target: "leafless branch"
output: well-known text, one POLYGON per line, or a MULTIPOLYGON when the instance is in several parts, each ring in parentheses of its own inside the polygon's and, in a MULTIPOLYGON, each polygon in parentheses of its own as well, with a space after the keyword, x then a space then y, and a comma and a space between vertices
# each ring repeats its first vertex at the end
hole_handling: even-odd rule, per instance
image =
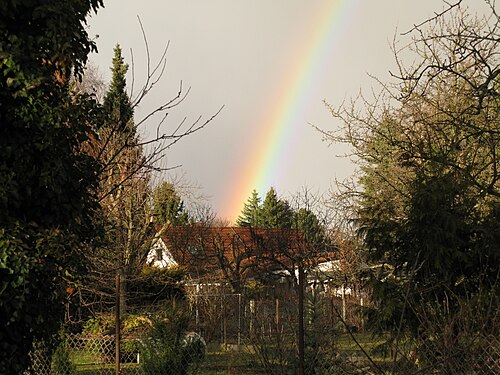
POLYGON ((463 0, 459 0, 455 3, 450 3, 447 1, 443 1, 447 6, 443 11, 439 12, 435 12, 434 16, 421 22, 421 23, 414 25, 413 28, 401 34, 404 35, 402 36, 407 35, 416 30, 418 30, 423 26, 433 21, 435 21, 442 17, 447 13, 451 11, 452 9, 460 6, 463 0))

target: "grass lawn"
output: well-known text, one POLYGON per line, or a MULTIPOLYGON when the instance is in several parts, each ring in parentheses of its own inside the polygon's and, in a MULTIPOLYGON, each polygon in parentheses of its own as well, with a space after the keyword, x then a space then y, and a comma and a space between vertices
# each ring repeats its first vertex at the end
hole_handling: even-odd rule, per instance
MULTIPOLYGON (((244 351, 245 347, 242 345, 242 350, 238 352, 234 351, 227 352, 216 349, 210 350, 200 367, 200 373, 209 375, 224 374, 264 374, 265 372, 260 363, 257 355, 248 350, 244 351)), ((378 337, 368 333, 355 333, 353 335, 366 352, 370 355, 373 360, 379 363, 384 362, 391 359, 372 354, 372 349, 384 343, 384 337, 378 337)), ((363 362, 368 361, 360 349, 349 334, 345 333, 338 336, 336 342, 338 350, 347 357, 353 357, 358 358, 363 362)))
MULTIPOLYGON (((219 345, 209 345, 206 356, 202 362, 198 365, 199 374, 215 375, 220 374, 244 374, 248 375, 261 374, 265 374, 264 369, 259 361, 258 357, 249 346, 241 345, 239 350, 225 351, 220 349, 219 345)), ((113 359, 107 358, 84 351, 73 352, 72 359, 73 363, 77 366, 77 374, 81 375, 102 374, 114 375, 114 366, 113 359)), ((357 362, 364 363, 368 361, 358 346, 349 334, 343 333, 336 337, 335 341, 337 349, 346 357, 357 362)), ((354 333, 354 337, 375 362, 382 364, 390 360, 390 358, 385 358, 380 354, 375 355, 372 350, 384 343, 384 337, 378 337, 368 333, 354 333)), ((135 363, 122 364, 122 374, 128 375, 137 374, 139 369, 139 365, 135 363)))
MULTIPOLYGON (((382 336, 374 336, 370 333, 353 333, 353 337, 368 354, 372 354, 372 350, 376 347, 381 345, 385 343, 386 338, 382 336)), ((359 347, 353 339, 348 333, 343 333, 335 340, 337 347, 340 352, 348 352, 357 351, 362 352, 359 347)))
POLYGON ((258 362, 256 355, 244 350, 243 345, 241 351, 209 351, 200 367, 200 373, 209 375, 224 374, 244 374, 248 375, 257 374, 263 374, 265 373, 258 362))
MULTIPOLYGON (((103 359, 102 355, 96 354, 98 355, 85 351, 76 351, 73 353, 72 360, 73 364, 76 365, 76 374, 81 375, 97 375, 95 374, 104 375, 113 375, 115 374, 113 358, 107 358, 103 359)), ((121 363, 121 374, 126 375, 134 375, 139 373, 139 364, 133 363, 121 363)))

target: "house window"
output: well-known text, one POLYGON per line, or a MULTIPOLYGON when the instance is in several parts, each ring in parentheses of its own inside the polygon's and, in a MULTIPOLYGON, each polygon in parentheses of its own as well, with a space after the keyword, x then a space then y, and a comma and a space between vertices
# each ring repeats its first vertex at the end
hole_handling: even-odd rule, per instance
POLYGON ((158 247, 156 250, 156 257, 157 261, 163 261, 163 252, 161 248, 162 247, 158 247))
POLYGON ((189 246, 188 244, 188 249, 190 254, 193 255, 194 255, 198 254, 198 250, 196 246, 197 245, 190 244, 189 246))

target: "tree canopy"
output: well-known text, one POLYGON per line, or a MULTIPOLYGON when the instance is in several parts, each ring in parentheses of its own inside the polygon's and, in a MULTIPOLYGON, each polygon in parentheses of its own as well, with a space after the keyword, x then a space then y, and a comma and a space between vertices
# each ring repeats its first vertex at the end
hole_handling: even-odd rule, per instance
POLYGON ((93 145, 94 153, 100 162, 101 166, 98 191, 102 226, 105 230, 101 240, 93 250, 91 276, 84 288, 84 295, 87 306, 95 307, 94 312, 101 312, 114 305, 115 299, 115 277, 117 272, 121 274, 120 298, 122 310, 125 314, 127 302, 133 303, 133 296, 127 292, 127 286, 141 278, 154 234, 151 221, 151 172, 145 163, 145 158, 133 117, 133 108, 126 91, 126 74, 128 66, 123 59, 120 46, 114 47, 114 56, 112 62, 112 81, 104 96, 104 102, 99 109, 102 115, 103 123, 96 133, 93 145))
MULTIPOLYGON (((358 204, 354 219, 369 259, 379 272, 373 278, 373 297, 376 303, 378 321, 385 328, 404 328, 416 335, 423 321, 439 310, 453 315, 466 305, 466 299, 472 298, 481 310, 481 298, 498 301, 498 265, 500 250, 500 239, 498 225, 500 201, 498 165, 500 114, 498 39, 498 16, 493 11, 490 18, 477 18, 458 7, 413 29, 414 38, 411 47, 417 61, 408 67, 403 64, 401 48, 394 47, 400 72, 392 75, 399 80, 396 84, 383 84, 381 94, 372 102, 362 97, 363 113, 355 102, 353 107, 331 108, 333 115, 344 122, 346 132, 342 134, 328 133, 332 140, 350 143, 360 163, 360 191, 352 191, 358 204), (446 299, 447 307, 443 311, 442 304, 446 299)), ((481 316, 486 320, 492 318, 491 311, 481 316)), ((477 320, 478 327, 486 322, 477 320)))
POLYGON ((181 226, 189 224, 189 216, 184 207, 184 202, 176 191, 175 186, 171 183, 165 181, 157 186, 153 193, 153 212, 155 216, 155 224, 162 225, 168 224, 174 226, 181 226))
POLYGON ((268 228, 291 228, 293 219, 293 214, 289 204, 286 200, 278 198, 276 191, 272 186, 267 193, 262 205, 261 218, 262 216, 262 226, 268 228))
POLYGON ((87 16, 103 5, 101 0, 77 1, 17 1, 5 0, 0 5, 0 168, 0 343, 0 373, 21 373, 28 363, 28 354, 35 339, 42 339, 56 333, 64 316, 63 303, 66 297, 66 283, 73 281, 75 275, 84 275, 86 271, 85 244, 91 241, 96 203, 95 196, 97 163, 81 151, 82 145, 88 138, 89 124, 95 123, 92 109, 96 104, 84 96, 70 97, 67 87, 71 73, 81 74, 89 52, 96 50, 95 43, 89 39, 85 25, 87 16))
POLYGON ((134 111, 130 101, 130 99, 126 91, 126 74, 128 70, 128 65, 124 61, 121 48, 119 44, 117 44, 114 49, 114 55, 111 68, 112 78, 109 89, 107 91, 104 97, 103 108, 108 121, 108 126, 111 126, 125 136, 136 134, 129 134, 135 132, 135 128, 133 125, 133 115, 134 111))
POLYGON ((237 220, 237 226, 244 227, 278 228, 290 228, 292 224, 293 214, 289 204, 286 200, 279 198, 275 190, 272 186, 267 193, 265 198, 262 203, 257 191, 254 189, 244 206, 241 214, 237 220))
POLYGON ((261 199, 259 196, 257 191, 253 188, 251 195, 248 199, 244 206, 240 215, 237 220, 236 225, 240 227, 257 227, 261 226, 261 199))

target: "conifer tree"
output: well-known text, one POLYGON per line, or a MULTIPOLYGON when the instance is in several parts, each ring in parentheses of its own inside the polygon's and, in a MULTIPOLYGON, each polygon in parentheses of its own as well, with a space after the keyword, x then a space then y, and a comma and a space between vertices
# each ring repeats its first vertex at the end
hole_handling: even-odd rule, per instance
POLYGON ((294 219, 293 226, 295 229, 299 229, 304 236, 306 241, 317 248, 326 248, 326 239, 325 228, 320 222, 318 218, 310 209, 305 208, 301 208, 294 213, 294 219))
POLYGON ((240 227, 257 227, 261 226, 261 213, 262 209, 260 203, 261 199, 259 196, 257 191, 253 188, 251 195, 245 204, 241 214, 237 220, 236 225, 240 227))
POLYGON ((111 70, 112 74, 112 80, 109 89, 105 95, 103 106, 108 125, 112 125, 115 129, 127 136, 130 132, 135 133, 132 121, 133 119, 133 109, 128 95, 126 91, 126 74, 128 70, 128 65, 124 62, 120 45, 118 43, 114 49, 114 57, 113 57, 111 70))
MULTIPOLYGON (((472 16, 468 11, 458 8, 421 24, 411 31, 416 35, 408 49, 415 54, 415 64, 401 64, 401 57, 408 51, 394 47, 400 71, 393 77, 400 77, 397 83, 386 84, 375 102, 362 101, 364 111, 355 106, 331 111, 334 115, 345 122, 345 136, 336 138, 350 144, 359 159, 362 173, 359 184, 350 196, 357 205, 354 218, 368 260, 377 271, 372 274, 371 284, 374 307, 369 320, 379 328, 420 338, 431 337, 435 346, 452 342, 462 342, 486 327, 489 334, 498 329, 498 295, 500 241, 499 230, 500 184, 499 161, 500 129, 499 34, 499 15, 488 1, 492 14, 482 17, 472 16), (474 319, 468 319, 469 311, 474 311, 474 319)), ((448 351, 449 358, 457 352, 448 351)))
POLYGON ((173 226, 183 226, 189 224, 189 216, 184 207, 184 203, 183 201, 175 189, 175 186, 171 183, 166 181, 156 187, 156 188, 153 194, 153 206, 155 217, 155 222, 159 225, 169 224, 173 226))
MULTIPOLYGON (((126 286, 129 281, 139 275, 146 261, 152 231, 149 225, 151 192, 150 185, 150 170, 144 167, 144 154, 137 135, 133 118, 133 109, 126 91, 126 74, 128 67, 124 62, 119 44, 114 48, 114 56, 111 70, 113 74, 111 85, 105 95, 103 106, 104 125, 99 132, 100 153, 99 157, 103 167, 101 175, 99 192, 105 230, 104 244, 96 252, 96 278, 92 280, 94 284, 93 290, 106 291, 112 296, 116 269, 120 270, 122 283, 120 292, 123 312, 127 298, 126 286)), ((113 303, 113 298, 106 302, 113 303)))
POLYGON ((271 187, 267 194, 263 203, 262 210, 262 225, 267 228, 290 228, 292 224, 293 214, 289 204, 286 200, 280 199, 278 197, 275 189, 271 187))

